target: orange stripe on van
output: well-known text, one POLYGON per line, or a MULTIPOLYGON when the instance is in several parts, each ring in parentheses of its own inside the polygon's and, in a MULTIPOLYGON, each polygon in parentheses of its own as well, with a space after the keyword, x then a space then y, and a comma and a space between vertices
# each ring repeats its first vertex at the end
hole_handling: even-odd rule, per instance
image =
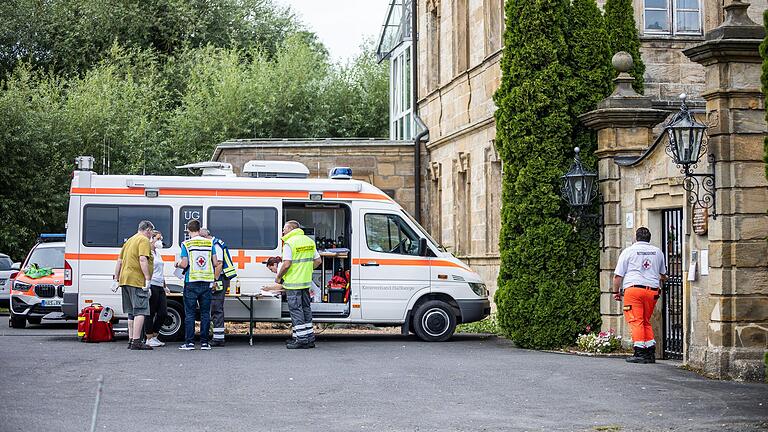
POLYGON ((104 194, 109 195, 144 195, 144 188, 71 188, 70 194, 93 194, 100 195, 104 194))
MULTIPOLYGON (((76 261, 80 260, 82 261, 86 260, 97 261, 114 261, 118 259, 119 254, 97 254, 93 253, 87 254, 69 253, 65 253, 65 259, 76 261)), ((162 260, 165 262, 174 262, 176 258, 174 255, 162 255, 162 260)))
MULTIPOLYGON (((159 195, 166 196, 189 196, 212 197, 257 197, 278 198, 309 199, 309 191, 271 190, 206 189, 162 188, 159 191, 159 195)), ((71 188, 70 193, 84 195, 144 195, 146 189, 142 188, 71 188)), ((370 200, 393 201, 388 195, 374 193, 323 191, 324 199, 353 199, 370 200)))
POLYGON ((368 258, 353 258, 353 265, 358 265, 369 262, 375 262, 380 265, 399 266, 426 266, 451 267, 455 267, 467 269, 467 267, 450 261, 442 260, 407 259, 390 259, 368 258))
POLYGON ((114 261, 118 259, 118 254, 87 254, 69 253, 65 253, 65 259, 74 260, 87 260, 102 261, 107 260, 114 261))

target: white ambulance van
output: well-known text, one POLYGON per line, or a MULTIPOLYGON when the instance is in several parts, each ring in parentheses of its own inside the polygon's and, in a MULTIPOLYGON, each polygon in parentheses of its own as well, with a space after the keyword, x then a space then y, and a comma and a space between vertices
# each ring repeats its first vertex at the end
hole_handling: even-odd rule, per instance
MULTIPOLYGON (((237 293, 254 293, 275 280, 265 263, 269 257, 282 255, 281 227, 286 220, 298 220, 323 254, 323 265, 314 271, 313 279, 321 291, 312 304, 314 322, 372 324, 383 326, 402 326, 403 334, 414 333, 425 341, 444 341, 451 337, 457 324, 478 321, 490 314, 488 291, 477 273, 439 246, 413 218, 379 189, 363 181, 353 180, 349 169, 333 170, 329 179, 310 179, 308 168, 297 162, 251 161, 244 166, 242 177, 235 177, 229 163, 209 162, 188 166, 203 169, 203 176, 98 175, 90 170, 92 158, 81 156, 71 184, 65 252, 65 281, 63 313, 72 319, 85 307, 94 302, 113 308, 117 318, 125 318, 121 305, 121 293, 110 290, 116 258, 124 241, 135 233, 140 220, 149 219, 165 236, 160 253, 165 264, 166 281, 173 293, 168 299, 169 316, 160 333, 166 341, 183 338, 184 311, 182 298, 183 282, 173 275, 174 262, 178 260, 187 221, 196 219, 227 244, 238 272, 225 302, 226 321, 247 322, 250 318, 248 303, 237 293), (336 275, 349 282, 343 286, 328 284, 336 275)), ((290 322, 287 305, 280 297, 254 300, 254 320, 265 322, 290 322)))

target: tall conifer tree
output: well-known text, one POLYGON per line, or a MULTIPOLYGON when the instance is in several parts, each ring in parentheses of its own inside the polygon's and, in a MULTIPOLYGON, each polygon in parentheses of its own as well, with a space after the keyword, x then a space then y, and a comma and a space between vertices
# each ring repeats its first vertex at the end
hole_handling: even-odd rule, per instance
POLYGON ((634 65, 632 70, 628 72, 635 78, 633 86, 636 92, 643 94, 644 90, 644 78, 645 66, 641 59, 640 50, 640 43, 638 31, 634 17, 634 12, 632 4, 632 0, 607 0, 605 4, 605 20, 608 33, 610 47, 612 54, 621 51, 627 52, 632 56, 634 65))
MULTIPOLYGON (((495 300, 498 308, 499 323, 503 331, 521 346, 535 348, 549 348, 569 344, 584 324, 591 324, 599 313, 593 297, 584 299, 579 291, 584 284, 585 253, 572 228, 566 221, 567 208, 560 195, 561 177, 572 161, 572 138, 574 119, 569 105, 572 82, 569 49, 566 41, 570 0, 508 0, 506 4, 506 28, 504 49, 501 62, 502 83, 494 97, 497 107, 496 117, 498 150, 504 163, 502 190, 502 226, 500 236, 501 263, 495 300)), ((594 290, 595 280, 586 283, 594 290)))

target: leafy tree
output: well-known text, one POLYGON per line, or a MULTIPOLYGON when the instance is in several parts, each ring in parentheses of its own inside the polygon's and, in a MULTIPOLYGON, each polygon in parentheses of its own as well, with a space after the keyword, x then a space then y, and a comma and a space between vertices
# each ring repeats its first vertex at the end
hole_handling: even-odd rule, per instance
POLYGON ((628 72, 636 79, 633 83, 633 87, 638 94, 643 94, 644 90, 644 77, 645 67, 640 54, 640 45, 639 36, 634 16, 634 12, 632 4, 632 0, 607 0, 604 6, 606 26, 608 32, 610 47, 612 54, 622 51, 629 53, 633 59, 634 67, 628 72))
POLYGON ((288 35, 298 31, 300 26, 288 7, 277 7, 271 0, 156 0, 148 2, 109 0, 8 0, 0 3, 0 77, 11 71, 19 59, 24 59, 37 66, 71 74, 82 73, 107 55, 114 41, 127 48, 151 49, 161 55, 170 55, 186 47, 202 47, 210 44, 217 47, 259 48, 268 55, 273 55, 288 35))
POLYGON ((550 348, 572 343, 575 336, 587 324, 599 323, 599 310, 596 303, 596 281, 590 253, 584 253, 587 246, 565 221, 567 210, 560 195, 560 178, 572 162, 573 113, 569 106, 574 84, 568 42, 569 0, 509 0, 506 4, 506 21, 505 42, 501 61, 502 79, 500 87, 494 97, 496 104, 497 144, 505 167, 502 185, 502 227, 500 237, 501 263, 496 296, 499 324, 502 331, 523 347, 550 348))
POLYGON ((29 62, 20 63, 0 88, 0 112, 5 124, 0 130, 0 152, 5 155, 6 171, 0 178, 0 210, 4 216, 4 224, 0 225, 0 250, 20 260, 40 232, 63 232, 67 210, 69 185, 74 156, 87 154, 96 157, 95 171, 116 174, 186 174, 175 169, 175 165, 208 159, 217 143, 231 138, 345 136, 384 136, 387 131, 387 68, 372 61, 372 50, 365 51, 355 61, 343 66, 329 63, 327 53, 321 45, 306 34, 297 34, 288 37, 272 56, 258 49, 221 48, 211 45, 201 48, 184 48, 167 57, 152 49, 126 48, 113 43, 98 63, 76 76, 41 71, 29 62))

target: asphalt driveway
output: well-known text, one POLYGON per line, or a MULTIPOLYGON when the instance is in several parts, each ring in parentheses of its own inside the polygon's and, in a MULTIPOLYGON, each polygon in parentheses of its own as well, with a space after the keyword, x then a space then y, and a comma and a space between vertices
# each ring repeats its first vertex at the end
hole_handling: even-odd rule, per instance
POLYGON ((225 348, 206 351, 181 352, 173 345, 147 352, 125 350, 125 338, 116 343, 88 344, 76 342, 74 325, 47 324, 20 330, 8 328, 6 316, 0 319, 0 431, 88 431, 99 377, 105 377, 97 430, 113 431, 493 431, 500 430, 561 431, 581 430, 638 431, 747 431, 768 430, 768 385, 712 381, 664 362, 653 365, 632 365, 616 358, 592 358, 517 349, 504 338, 460 334, 447 343, 425 343, 414 338, 388 334, 319 335, 317 349, 288 351, 283 346, 284 335, 261 335, 252 348, 243 336, 231 338, 225 348))

